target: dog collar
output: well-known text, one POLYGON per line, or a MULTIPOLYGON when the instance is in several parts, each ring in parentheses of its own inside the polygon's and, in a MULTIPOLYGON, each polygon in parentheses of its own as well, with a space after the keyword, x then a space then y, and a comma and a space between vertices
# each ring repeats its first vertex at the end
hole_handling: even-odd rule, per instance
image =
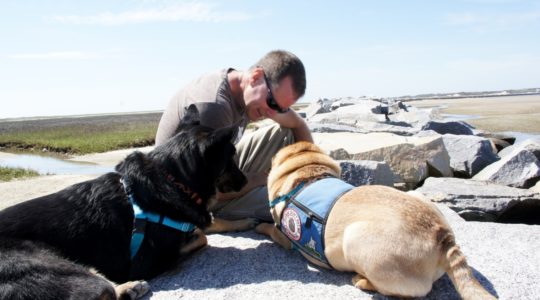
POLYGON ((144 239, 145 229, 146 223, 149 222, 160 224, 184 232, 193 232, 196 226, 194 224, 186 222, 180 222, 156 213, 144 211, 136 203, 129 181, 126 177, 121 177, 120 181, 122 184, 134 211, 134 221, 131 242, 130 249, 131 255, 131 259, 133 259, 137 253, 144 239))
POLYGON ((192 200, 198 205, 200 205, 204 202, 202 202, 202 198, 197 193, 193 191, 188 187, 179 181, 173 176, 169 173, 166 177, 167 180, 175 185, 179 188, 185 193, 189 195, 192 200))

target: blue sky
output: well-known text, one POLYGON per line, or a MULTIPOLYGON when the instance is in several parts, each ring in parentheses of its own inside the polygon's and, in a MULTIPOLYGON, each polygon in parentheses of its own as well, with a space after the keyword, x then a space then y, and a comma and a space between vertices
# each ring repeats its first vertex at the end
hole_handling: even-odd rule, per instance
POLYGON ((0 118, 138 111, 163 109, 173 94, 184 85, 201 74, 226 67, 247 69, 260 57, 272 49, 286 49, 298 55, 303 61, 307 71, 307 91, 302 101, 311 101, 320 97, 325 98, 369 95, 387 97, 426 93, 493 90, 540 87, 540 0, 372 1, 293 1, 206 0, 198 1, 166 0, 98 0, 87 1, 1 0, 0 5, 0 118))

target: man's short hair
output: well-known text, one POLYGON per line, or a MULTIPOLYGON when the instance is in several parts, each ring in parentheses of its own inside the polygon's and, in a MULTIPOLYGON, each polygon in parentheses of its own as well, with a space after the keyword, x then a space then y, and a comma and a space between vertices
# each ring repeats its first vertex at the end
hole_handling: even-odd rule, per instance
POLYGON ((304 95, 306 87, 306 76, 303 64, 298 57, 290 52, 282 50, 275 50, 268 53, 263 57, 253 66, 249 69, 253 69, 257 67, 262 67, 268 80, 273 87, 277 87, 282 79, 290 75, 292 80, 292 87, 298 99, 304 95))

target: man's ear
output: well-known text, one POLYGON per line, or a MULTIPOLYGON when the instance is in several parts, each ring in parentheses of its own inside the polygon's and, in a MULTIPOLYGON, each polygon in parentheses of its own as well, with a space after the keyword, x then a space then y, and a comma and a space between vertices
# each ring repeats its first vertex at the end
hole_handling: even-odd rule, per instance
POLYGON ((200 118, 199 113, 197 107, 193 104, 192 104, 187 108, 185 108, 185 113, 183 118, 181 122, 181 124, 190 125, 199 125, 200 123, 200 118))

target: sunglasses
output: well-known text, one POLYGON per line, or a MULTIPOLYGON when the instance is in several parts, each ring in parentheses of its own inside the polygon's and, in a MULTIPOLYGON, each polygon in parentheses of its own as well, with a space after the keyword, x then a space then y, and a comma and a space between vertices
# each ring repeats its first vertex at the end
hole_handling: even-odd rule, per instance
POLYGON ((284 108, 286 109, 281 108, 277 102, 276 101, 271 91, 270 85, 266 76, 267 75, 263 73, 264 75, 264 79, 267 86, 267 91, 268 91, 267 95, 266 102, 269 108, 275 111, 280 114, 285 113, 289 111, 289 108, 284 108))

